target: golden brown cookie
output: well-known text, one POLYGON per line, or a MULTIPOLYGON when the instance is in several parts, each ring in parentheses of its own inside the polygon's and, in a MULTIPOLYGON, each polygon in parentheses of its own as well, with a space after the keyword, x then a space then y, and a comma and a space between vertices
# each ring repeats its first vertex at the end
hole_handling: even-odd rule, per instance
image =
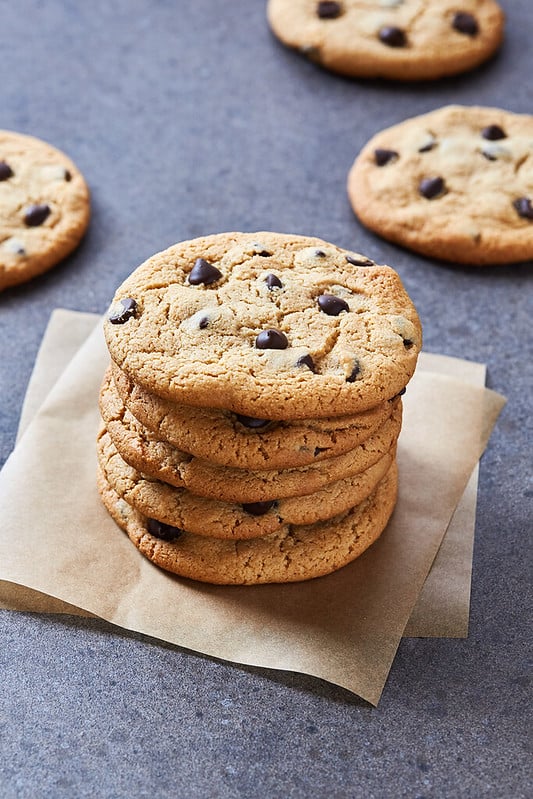
MULTIPOLYGON (((153 474, 154 465, 167 469, 168 478, 177 473, 184 474, 182 462, 191 458, 183 453, 191 454, 210 464, 261 471, 305 466, 348 452, 376 433, 390 416, 398 402, 396 398, 360 414, 344 417, 286 422, 253 419, 220 409, 198 408, 177 404, 159 397, 136 385, 116 366, 112 369, 114 379, 107 372, 100 394, 100 409, 112 438, 124 458, 135 467, 153 474), (171 445, 170 449, 164 446, 166 441, 171 445)), ((192 462, 187 471, 191 479, 194 468, 192 462)), ((160 478, 172 483, 174 479, 160 478)))
POLYGON ((481 265, 511 263, 533 259, 533 116, 513 113, 495 108, 455 106, 441 108, 424 115, 409 119, 379 133, 368 142, 354 162, 348 178, 348 193, 353 209, 363 224, 385 238, 428 256, 463 264, 481 265))
POLYGON ((401 80, 427 80, 460 73, 478 66, 496 51, 503 39, 504 15, 496 0, 373 0, 324 0, 268 0, 267 15, 273 32, 286 45, 297 50, 323 67, 348 76, 382 78, 401 80))
POLYGON ((387 266, 377 266, 364 257, 314 238, 263 232, 219 234, 177 244, 145 261, 118 289, 104 327, 111 358, 137 384, 162 397, 178 403, 229 410, 255 418, 287 420, 346 415, 363 412, 399 394, 413 374, 421 344, 421 330, 417 313, 396 272, 387 266))
POLYGON ((164 525, 154 523, 137 511, 116 493, 102 474, 98 474, 98 488, 107 510, 144 556, 160 567, 175 574, 209 583, 232 585, 249 585, 265 583, 285 583, 305 580, 331 573, 357 558, 377 539, 385 528, 395 505, 397 494, 397 470, 395 462, 370 497, 351 510, 327 522, 321 522, 311 525, 290 525, 268 536, 246 540, 232 540, 212 538, 192 534, 164 525))
POLYGON ((219 483, 211 490, 214 481, 208 471, 202 494, 195 494, 184 487, 165 483, 133 468, 121 457, 107 431, 102 426, 97 439, 98 460, 100 468, 116 492, 144 514, 191 532, 219 537, 250 537, 267 534, 284 523, 304 523, 328 518, 340 512, 340 507, 349 507, 356 503, 349 500, 355 492, 360 499, 369 494, 388 466, 395 452, 396 438, 384 452, 368 454, 361 448, 360 457, 353 459, 359 468, 365 460, 365 467, 351 470, 346 477, 338 477, 333 468, 329 472, 323 469, 318 474, 310 473, 311 467, 295 470, 288 476, 281 472, 264 477, 270 481, 262 487, 258 473, 250 474, 243 470, 242 475, 236 475, 237 470, 227 470, 222 466, 217 475, 219 483), (222 479, 226 475, 240 481, 242 487, 226 492, 238 497, 233 501, 216 499, 215 491, 225 494, 222 479), (255 494, 250 486, 255 487, 255 494))
POLYGON ((52 267, 73 251, 80 241, 88 225, 90 213, 89 191, 82 175, 73 162, 63 153, 45 142, 33 137, 10 131, 0 131, 0 290, 26 281, 52 267))

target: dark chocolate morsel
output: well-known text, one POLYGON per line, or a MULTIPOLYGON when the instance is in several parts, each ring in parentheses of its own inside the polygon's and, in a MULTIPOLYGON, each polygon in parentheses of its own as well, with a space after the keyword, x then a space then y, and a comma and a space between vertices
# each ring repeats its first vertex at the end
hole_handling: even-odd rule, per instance
POLYGON ((278 276, 272 273, 271 273, 266 276, 265 281, 269 289, 278 288, 282 288, 282 283, 278 276))
POLYGON ((333 316, 337 316, 344 311, 349 311, 349 307, 346 301, 336 296, 328 294, 323 294, 318 297, 317 302, 321 310, 328 315, 333 316))
POLYGON ((369 259, 363 258, 356 258, 347 254, 345 257, 347 262, 355 266, 374 266, 375 262, 369 259))
POLYGON ((419 184, 419 193, 427 199, 433 199, 444 193, 445 189, 445 184, 442 177, 423 178, 419 184))
POLYGON ((317 5, 316 12, 319 18, 324 19, 332 19, 341 15, 342 11, 342 6, 340 2, 336 2, 333 0, 320 0, 317 5))
POLYGON ((473 15, 466 12, 456 12, 452 21, 452 27, 459 32, 467 35, 474 36, 478 34, 479 30, 479 26, 477 20, 473 15))
POLYGON ((407 44, 407 38, 404 31, 400 28, 393 26, 384 26, 379 30, 378 35, 381 42, 391 47, 405 47, 407 44))
POLYGON ((0 161, 0 181, 4 181, 8 179, 13 176, 13 172, 10 166, 4 161, 0 161))
POLYGON ((403 342, 405 349, 410 349, 413 345, 413 341, 409 339, 403 339, 403 342))
POLYGON ((72 176, 71 172, 67 169, 65 169, 64 174, 64 178, 66 182, 70 182, 72 180, 72 176))
POLYGON ((256 516, 260 516, 265 514, 272 508, 276 505, 276 500, 271 500, 269 501, 263 501, 251 503, 242 504, 242 509, 246 512, 252 515, 256 516))
POLYGON ((209 323, 209 319, 206 315, 199 320, 199 329, 207 329, 209 323))
POLYGON ((354 360, 354 364, 351 372, 346 378, 346 382, 351 383, 355 381, 361 372, 360 363, 356 360, 354 360))
POLYGON ((184 533, 181 529, 164 523, 152 518, 148 518, 146 525, 147 531, 153 536, 165 541, 172 541, 179 537, 184 533))
POLYGON ((381 148, 377 148, 374 152, 375 161, 376 165, 381 167, 392 161, 398 160, 399 155, 397 151, 386 149, 381 148))
POLYGON ((419 148, 417 152, 422 153, 428 152, 435 148, 437 143, 433 139, 426 144, 419 148))
POLYGON ((266 250, 261 250, 261 251, 254 253, 257 255, 263 257, 269 257, 273 254, 266 250))
POLYGON ((32 227, 41 225, 47 218, 50 214, 51 210, 49 206, 45 204, 34 204, 36 205, 31 205, 26 208, 24 214, 24 221, 26 225, 32 227))
POLYGON ((513 200, 513 205, 519 216, 533 221, 533 208, 531 199, 527 197, 521 197, 513 200))
POLYGON ((324 258, 326 257, 326 253, 322 250, 320 249, 316 249, 314 255, 319 258, 324 258))
POLYGON ((302 356, 297 360, 296 365, 298 367, 304 366, 310 369, 311 372, 315 373, 315 365, 312 356, 309 354, 305 354, 307 355, 302 356))
POLYGON ((131 298, 124 298, 119 301, 122 306, 122 310, 114 313, 108 316, 108 321, 112 324, 123 324, 131 318, 136 316, 138 306, 135 300, 131 298))
POLYGON ((237 414, 236 415, 237 420, 244 426, 250 429, 259 429, 264 427, 270 424, 270 420, 260 419, 243 415, 237 414))
POLYGON ((397 397, 403 396, 406 392, 406 387, 405 386, 396 394, 396 398, 397 397))
POLYGON ((482 137, 488 140, 495 141, 507 138, 507 135, 501 127, 497 125, 493 124, 484 128, 481 133, 482 137))
POLYGON ((215 282, 221 278, 222 274, 213 264, 202 258, 198 258, 195 263, 188 277, 188 282, 192 285, 198 285, 200 284, 209 285, 215 282))
POLYGON ((284 333, 275 329, 267 329, 258 334, 255 343, 255 347, 259 349, 277 349, 282 350, 288 348, 288 341, 284 333))

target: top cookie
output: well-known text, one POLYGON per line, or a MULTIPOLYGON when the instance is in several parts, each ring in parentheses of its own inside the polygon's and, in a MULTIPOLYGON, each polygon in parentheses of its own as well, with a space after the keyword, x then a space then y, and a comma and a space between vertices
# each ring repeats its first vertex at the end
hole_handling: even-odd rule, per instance
POLYGON ((496 108, 449 106, 413 118, 380 132, 369 141, 357 158, 348 176, 348 192, 354 211, 365 225, 384 237, 426 255, 453 262, 478 265, 519 262, 533 258, 533 116, 515 114, 496 108))
POLYGON ((0 131, 0 290, 27 280, 57 264, 77 246, 88 225, 90 213, 89 191, 82 175, 73 162, 61 151, 34 137, 7 131, 0 131))
POLYGON ((395 270, 315 238, 263 232, 259 233, 223 233, 180 243, 144 262, 118 289, 104 328, 111 357, 133 381, 165 398, 195 406, 223 408, 260 419, 296 419, 343 415, 365 410, 398 394, 413 374, 421 344, 421 330, 417 313, 395 270))
POLYGON ((267 14, 272 30, 281 41, 329 69, 345 75, 357 77, 379 77, 403 80, 427 80, 460 73, 475 67, 487 59, 499 46, 503 37, 504 13, 494 0, 386 0, 278 0, 268 0, 267 14))

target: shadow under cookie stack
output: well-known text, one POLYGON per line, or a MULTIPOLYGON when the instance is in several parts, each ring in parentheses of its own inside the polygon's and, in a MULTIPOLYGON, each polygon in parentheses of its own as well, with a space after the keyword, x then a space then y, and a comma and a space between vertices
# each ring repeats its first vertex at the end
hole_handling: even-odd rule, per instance
POLYGON ((99 393, 102 425, 98 435, 98 489, 107 510, 141 552, 159 567, 181 576, 212 583, 243 585, 300 581, 328 574, 351 562, 379 537, 391 516, 397 497, 396 443, 401 429, 402 393, 415 368, 422 334, 415 309, 395 271, 318 239, 270 233, 226 233, 184 242, 152 257, 131 274, 117 292, 104 326, 111 360, 99 393))

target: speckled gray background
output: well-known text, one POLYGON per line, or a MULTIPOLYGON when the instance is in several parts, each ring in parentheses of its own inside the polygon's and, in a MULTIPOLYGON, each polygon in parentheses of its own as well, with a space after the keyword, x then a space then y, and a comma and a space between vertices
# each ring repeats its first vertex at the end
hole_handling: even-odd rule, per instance
POLYGON ((528 570, 526 541, 532 527, 531 442, 532 335, 532 265, 478 270, 437 264, 394 247, 363 230, 351 213, 344 190, 346 172, 358 150, 377 129, 446 103, 500 105, 516 112, 533 111, 533 5, 530 0, 500 0, 508 15, 506 44, 497 59, 471 74, 426 85, 350 81, 330 75, 283 48, 266 29, 263 0, 19 0, 0 3, 1 127, 38 135, 68 152, 86 174, 93 193, 93 221, 82 247, 61 266, 27 285, 0 294, 0 464, 11 450, 25 388, 49 314, 56 307, 103 313, 118 283, 144 258, 181 238, 232 229, 269 229, 318 235, 397 267, 422 316, 427 350, 487 362, 489 385, 509 398, 481 465, 470 635, 468 640, 404 640, 377 710, 343 690, 311 678, 226 664, 119 630, 100 621, 0 612, 0 795, 5 799, 220 797, 411 797, 415 799, 525 797, 532 794, 528 764, 528 570))

